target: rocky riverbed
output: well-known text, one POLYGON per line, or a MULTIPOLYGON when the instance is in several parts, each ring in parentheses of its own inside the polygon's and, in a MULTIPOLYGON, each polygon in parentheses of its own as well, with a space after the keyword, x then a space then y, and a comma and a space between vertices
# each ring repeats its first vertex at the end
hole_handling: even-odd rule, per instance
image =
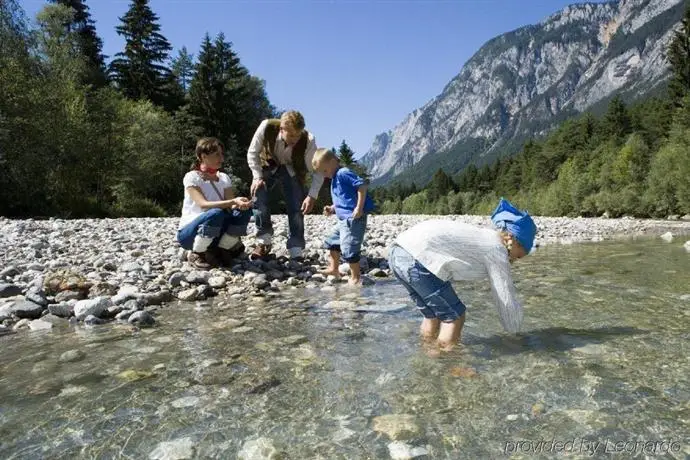
MULTIPOLYGON (((284 247, 287 234, 287 219, 283 216, 274 216, 276 259, 268 261, 248 261, 245 255, 229 268, 198 271, 189 265, 175 239, 178 218, 152 218, 73 220, 18 220, 0 219, 0 335, 20 330, 46 330, 63 323, 101 324, 110 320, 128 323, 135 327, 154 326, 156 310, 167 303, 177 301, 199 301, 222 294, 236 302, 277 292, 317 286, 327 290, 340 281, 332 277, 326 278, 317 272, 325 263, 326 252, 320 247, 335 221, 332 217, 308 216, 305 221, 307 244, 304 263, 289 261, 284 247)), ((602 241, 615 238, 639 236, 660 236, 670 243, 684 245, 690 252, 690 220, 667 220, 536 218, 538 232, 536 245, 602 241)), ((435 218, 451 219, 488 227, 491 221, 485 216, 393 216, 371 216, 363 252, 367 256, 363 261, 366 283, 375 283, 376 279, 390 276, 386 260, 386 249, 399 232, 424 219, 435 218)), ((244 238, 248 253, 254 244, 253 236, 244 238)), ((250 224, 250 236, 255 228, 250 224)), ((345 273, 347 265, 340 268, 345 273)))

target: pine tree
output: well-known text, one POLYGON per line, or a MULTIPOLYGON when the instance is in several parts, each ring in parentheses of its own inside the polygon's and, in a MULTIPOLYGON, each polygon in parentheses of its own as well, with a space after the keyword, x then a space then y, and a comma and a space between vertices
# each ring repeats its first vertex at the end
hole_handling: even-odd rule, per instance
POLYGON ((344 139, 337 151, 339 157, 340 163, 344 166, 351 168, 356 162, 354 159, 354 153, 344 139))
POLYGON ((365 166, 361 164, 354 159, 355 154, 344 139, 337 151, 338 156, 341 164, 346 167, 352 170, 361 177, 366 180, 370 180, 370 176, 365 166))
POLYGON ((178 55, 172 61, 172 72, 182 90, 185 95, 189 92, 191 80, 194 74, 194 66, 193 55, 188 52, 186 46, 184 46, 178 51, 178 55))
POLYGON ((66 32, 77 32, 79 50, 86 60, 86 72, 83 83, 89 84, 96 88, 105 87, 108 83, 108 79, 104 57, 102 53, 102 41, 97 34, 95 24, 91 17, 88 7, 83 0, 49 0, 53 3, 68 7, 74 10, 73 20, 65 24, 66 32))
POLYGON ((197 118, 206 135, 219 137, 226 145, 236 145, 234 151, 229 151, 225 154, 234 175, 249 181, 249 172, 246 160, 246 151, 257 127, 263 119, 270 117, 274 110, 268 101, 262 81, 250 75, 229 43, 221 32, 213 41, 207 34, 202 43, 189 91, 189 111, 197 118))
POLYGON ((603 133, 607 138, 622 141, 624 137, 630 134, 632 123, 625 104, 619 95, 615 95, 609 104, 607 112, 604 117, 602 127, 603 133))
POLYGON ((117 33, 125 38, 125 51, 116 54, 116 58, 111 63, 110 68, 113 78, 125 96, 133 100, 146 99, 157 105, 170 108, 171 104, 171 83, 173 79, 170 69, 165 65, 172 47, 164 36, 160 32, 160 27, 157 17, 148 5, 148 0, 132 0, 129 10, 120 20, 122 24, 116 27, 117 33))
POLYGON ((674 36, 667 49, 667 59, 670 65, 671 71, 671 77, 669 83, 669 94, 672 101, 676 106, 681 105, 684 97, 690 93, 690 6, 688 6, 683 17, 681 28, 674 33, 674 36))

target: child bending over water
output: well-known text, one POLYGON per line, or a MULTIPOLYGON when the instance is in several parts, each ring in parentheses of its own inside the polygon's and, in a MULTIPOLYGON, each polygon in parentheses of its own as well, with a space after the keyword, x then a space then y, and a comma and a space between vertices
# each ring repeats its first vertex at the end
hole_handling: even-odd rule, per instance
POLYGON ((395 276, 408 291, 424 318, 420 330, 423 339, 437 342, 438 346, 445 351, 452 349, 459 341, 465 318, 466 308, 451 286, 450 281, 489 279, 502 326, 510 333, 519 332, 523 316, 522 308, 517 299, 511 275, 510 263, 528 254, 532 249, 537 227, 527 212, 520 211, 502 197, 491 217, 495 230, 447 220, 430 220, 422 222, 400 233, 389 252, 389 264, 395 276))

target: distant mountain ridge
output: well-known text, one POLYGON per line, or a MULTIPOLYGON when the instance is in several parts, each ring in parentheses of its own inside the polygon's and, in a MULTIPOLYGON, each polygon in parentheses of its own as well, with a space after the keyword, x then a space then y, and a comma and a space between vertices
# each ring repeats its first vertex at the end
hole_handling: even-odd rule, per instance
POLYGON ((375 184, 385 184, 393 179, 425 183, 440 166, 452 174, 459 171, 472 162, 483 164, 502 154, 515 152, 526 138, 545 134, 566 118, 600 105, 619 92, 627 100, 634 100, 659 90, 670 75, 664 55, 665 49, 686 8, 684 0, 621 0, 604 3, 587 3, 572 5, 548 17, 539 24, 526 26, 499 36, 485 43, 435 98, 411 113, 393 129, 376 137, 371 148, 360 160, 368 169, 375 184))

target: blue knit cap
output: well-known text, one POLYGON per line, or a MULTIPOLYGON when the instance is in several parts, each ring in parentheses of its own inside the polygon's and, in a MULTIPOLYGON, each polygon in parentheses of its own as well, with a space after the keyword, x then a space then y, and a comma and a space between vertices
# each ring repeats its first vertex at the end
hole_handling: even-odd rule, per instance
POLYGON ((521 211, 515 207, 508 201, 501 197, 498 205, 492 214, 491 219, 495 227, 501 230, 505 230, 514 236, 527 253, 531 251, 537 231, 536 225, 527 212, 521 211))

